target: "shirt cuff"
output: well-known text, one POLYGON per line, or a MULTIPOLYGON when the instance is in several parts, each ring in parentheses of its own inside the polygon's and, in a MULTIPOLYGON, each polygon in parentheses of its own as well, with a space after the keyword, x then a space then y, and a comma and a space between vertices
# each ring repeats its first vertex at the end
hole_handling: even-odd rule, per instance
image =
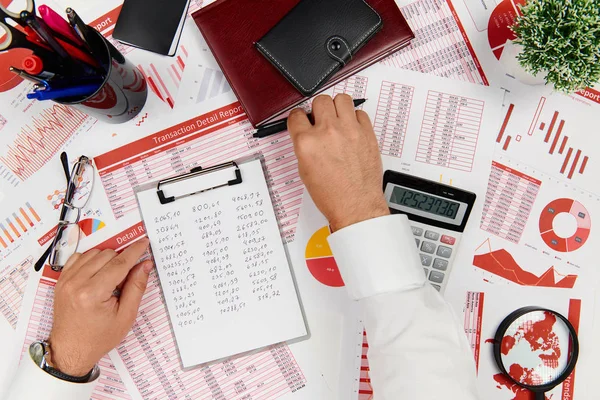
POLYGON ((410 290, 424 285, 426 281, 420 261, 409 221, 406 215, 391 215, 364 221, 347 227, 330 235, 328 241, 345 284, 351 297, 357 300, 385 293, 410 290))
POLYGON ((49 374, 40 368, 29 355, 28 350, 22 360, 10 388, 7 399, 42 399, 46 400, 79 399, 90 399, 98 380, 98 373, 90 383, 73 383, 59 379, 49 374))

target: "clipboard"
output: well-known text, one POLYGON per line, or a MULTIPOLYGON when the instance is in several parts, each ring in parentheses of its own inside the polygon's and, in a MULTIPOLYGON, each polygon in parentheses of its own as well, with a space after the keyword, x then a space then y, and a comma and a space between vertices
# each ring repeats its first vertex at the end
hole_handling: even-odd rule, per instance
POLYGON ((161 204, 167 204, 182 198, 195 195, 207 191, 229 186, 237 185, 243 183, 241 172, 237 162, 233 161, 221 164, 204 169, 201 166, 193 168, 189 173, 169 178, 162 180, 157 183, 157 195, 161 204), (174 196, 166 197, 162 188, 160 187, 167 185, 188 180, 190 179, 226 169, 234 166, 235 170, 235 178, 222 184, 205 189, 178 196, 174 196))
POLYGON ((188 173, 140 186, 135 192, 149 239, 183 368, 187 368, 287 341, 304 339, 308 337, 308 328, 268 188, 261 158, 252 157, 246 160, 232 161, 206 168, 195 167, 188 173))

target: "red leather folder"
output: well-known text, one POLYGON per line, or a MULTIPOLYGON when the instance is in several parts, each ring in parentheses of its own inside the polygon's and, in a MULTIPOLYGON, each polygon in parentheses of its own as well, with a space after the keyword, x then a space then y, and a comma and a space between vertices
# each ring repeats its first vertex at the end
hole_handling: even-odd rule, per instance
MULTIPOLYGON (((251 123, 255 126, 265 123, 307 99, 287 81, 285 77, 264 58, 253 44, 262 37, 300 1, 298 0, 218 0, 193 14, 194 19, 228 81, 245 110, 251 123)), ((322 91, 406 46, 415 37, 394 0, 366 0, 379 14, 383 21, 383 28, 355 55, 353 59, 322 88, 322 91)))

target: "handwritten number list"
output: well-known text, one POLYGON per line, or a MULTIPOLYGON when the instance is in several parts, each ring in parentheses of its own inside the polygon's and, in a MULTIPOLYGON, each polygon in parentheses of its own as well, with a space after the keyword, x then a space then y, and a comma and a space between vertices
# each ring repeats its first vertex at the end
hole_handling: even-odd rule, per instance
POLYGON ((279 297, 281 293, 277 286, 277 265, 273 264, 273 257, 274 251, 271 247, 264 232, 264 226, 270 222, 267 216, 265 199, 261 197, 260 192, 253 192, 235 196, 231 199, 236 204, 236 223, 237 238, 241 245, 248 277, 251 283, 252 293, 259 302, 279 297))
POLYGON ((154 256, 160 260, 159 264, 167 280, 167 288, 174 301, 175 313, 172 322, 182 328, 193 326, 205 320, 206 311, 198 302, 198 294, 201 286, 200 282, 208 277, 216 309, 219 315, 242 312, 248 305, 248 296, 252 296, 254 301, 263 302, 281 297, 281 291, 278 285, 279 268, 274 259, 274 251, 267 238, 265 226, 271 222, 267 212, 269 204, 258 190, 230 197, 235 210, 235 232, 228 230, 224 222, 226 210, 230 210, 231 206, 225 206, 221 200, 213 201, 200 201, 191 206, 192 225, 194 229, 191 235, 185 235, 182 226, 185 219, 180 211, 167 212, 154 217, 154 229, 158 245, 154 256), (238 249, 243 256, 244 273, 235 270, 231 251, 238 249), (245 292, 242 287, 249 288, 245 292))
POLYGON ((158 200, 155 187, 140 191, 137 195, 147 229, 183 365, 186 368, 269 346, 306 335, 306 328, 265 177, 261 161, 255 160, 241 164, 237 171, 243 178, 239 184, 213 187, 229 180, 234 172, 234 168, 196 177, 194 182, 176 183, 165 190, 177 199, 163 205, 158 200), (182 196, 194 190, 200 191, 192 195, 182 196))
POLYGON ((180 226, 181 212, 175 211, 156 217, 154 221, 156 225, 155 232, 158 237, 158 253, 154 256, 160 259, 160 264, 168 280, 168 286, 175 303, 175 313, 173 322, 182 327, 191 326, 204 320, 204 316, 196 298, 196 291, 199 289, 197 271, 193 268, 194 256, 189 254, 183 232, 180 226))

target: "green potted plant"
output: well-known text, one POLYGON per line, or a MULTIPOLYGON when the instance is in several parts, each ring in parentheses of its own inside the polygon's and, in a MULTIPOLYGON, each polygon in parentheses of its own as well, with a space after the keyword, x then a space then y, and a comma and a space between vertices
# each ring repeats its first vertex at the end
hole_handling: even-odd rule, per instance
POLYGON ((570 93, 592 86, 600 80, 600 0, 528 0, 520 8, 520 14, 511 28, 517 37, 509 50, 514 58, 511 72, 520 80, 526 83, 544 83, 553 85, 556 91, 570 93))

